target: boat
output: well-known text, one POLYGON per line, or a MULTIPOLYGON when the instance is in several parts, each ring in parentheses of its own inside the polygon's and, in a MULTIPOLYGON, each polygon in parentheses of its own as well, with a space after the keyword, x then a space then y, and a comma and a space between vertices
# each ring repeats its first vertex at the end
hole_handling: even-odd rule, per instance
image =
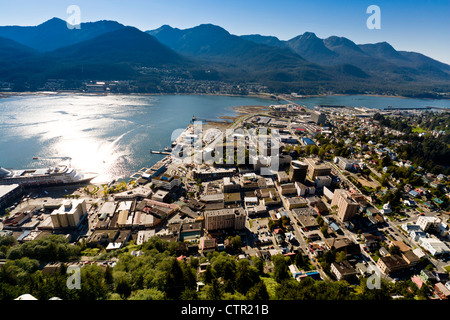
POLYGON ((40 158, 37 157, 33 157, 33 160, 38 160, 40 158))
POLYGON ((43 185, 47 186, 54 185, 85 184, 89 182, 96 177, 96 174, 85 174, 68 166, 63 165, 40 169, 31 169, 17 170, 0 167, 0 185, 18 184, 25 187, 37 187, 43 185))

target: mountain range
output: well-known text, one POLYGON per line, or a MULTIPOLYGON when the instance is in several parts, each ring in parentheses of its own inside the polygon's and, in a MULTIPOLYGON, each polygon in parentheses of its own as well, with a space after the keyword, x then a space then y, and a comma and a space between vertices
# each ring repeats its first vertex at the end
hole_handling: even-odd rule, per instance
POLYGON ((409 91, 450 91, 450 66, 419 53, 395 50, 388 42, 372 44, 357 44, 347 38, 334 36, 322 39, 310 31, 286 41, 280 40, 274 36, 250 35, 237 36, 216 25, 204 24, 189 29, 180 29, 165 25, 157 29, 144 32, 131 26, 126 26, 114 21, 102 21, 82 23, 79 29, 70 29, 64 20, 53 18, 37 26, 0 26, 0 80, 16 84, 26 83, 28 89, 38 88, 49 79, 63 79, 77 81, 93 79, 100 80, 134 80, 138 84, 145 83, 146 91, 154 91, 163 78, 171 77, 188 80, 214 80, 238 84, 258 83, 267 86, 271 91, 284 92, 318 93, 322 91, 331 91, 343 93, 365 92, 394 93, 409 91))

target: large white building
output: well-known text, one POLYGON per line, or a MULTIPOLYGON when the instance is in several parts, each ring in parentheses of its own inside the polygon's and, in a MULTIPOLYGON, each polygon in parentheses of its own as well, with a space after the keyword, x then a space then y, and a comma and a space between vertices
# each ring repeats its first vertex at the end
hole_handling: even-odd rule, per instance
POLYGON ((416 224, 424 231, 435 230, 438 228, 439 228, 441 221, 439 218, 431 216, 419 216, 419 217, 416 224))
POLYGON ((54 228, 58 228, 77 227, 78 223, 82 217, 87 211, 86 203, 84 199, 80 200, 65 200, 62 205, 51 213, 51 218, 54 228))
POLYGON ((339 156, 334 158, 334 163, 338 165, 342 170, 350 170, 354 164, 354 161, 343 157, 342 157, 339 156))
POLYGON ((435 256, 439 256, 448 253, 450 253, 450 248, 447 247, 447 245, 438 239, 433 237, 429 238, 423 237, 419 239, 419 245, 429 252, 430 252, 431 255, 435 256))

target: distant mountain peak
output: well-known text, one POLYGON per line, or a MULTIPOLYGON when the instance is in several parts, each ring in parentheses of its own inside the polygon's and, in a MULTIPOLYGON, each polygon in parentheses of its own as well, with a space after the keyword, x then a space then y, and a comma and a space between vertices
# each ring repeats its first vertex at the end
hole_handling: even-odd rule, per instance
POLYGON ((311 32, 306 32, 285 42, 286 46, 301 56, 305 58, 310 61, 315 62, 332 59, 336 54, 332 51, 326 47, 322 39, 318 38, 315 33, 311 32))
POLYGON ((191 29, 193 29, 205 31, 219 33, 229 35, 231 34, 228 31, 221 27, 210 23, 207 24, 201 24, 198 26, 191 29))
POLYGON ((349 39, 344 37, 335 36, 331 36, 323 40, 326 47, 330 49, 331 50, 335 51, 334 49, 338 47, 349 49, 364 54, 362 50, 355 43, 349 39))
POLYGON ((301 36, 305 37, 310 38, 318 38, 316 34, 313 32, 306 32, 301 36))
POLYGON ((52 18, 44 22, 37 26, 38 27, 58 27, 62 25, 67 25, 66 21, 63 20, 59 18, 55 17, 52 18))

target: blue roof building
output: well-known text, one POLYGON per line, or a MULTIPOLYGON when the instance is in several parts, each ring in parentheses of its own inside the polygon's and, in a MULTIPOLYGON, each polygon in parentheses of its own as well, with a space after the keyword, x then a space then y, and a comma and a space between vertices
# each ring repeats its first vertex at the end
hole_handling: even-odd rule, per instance
POLYGON ((414 191, 416 190, 411 190, 409 193, 410 195, 414 197, 418 197, 419 196, 418 192, 414 191))
POLYGON ((316 145, 314 141, 312 139, 308 138, 306 138, 302 137, 301 140, 302 144, 306 146, 307 145, 316 145))

